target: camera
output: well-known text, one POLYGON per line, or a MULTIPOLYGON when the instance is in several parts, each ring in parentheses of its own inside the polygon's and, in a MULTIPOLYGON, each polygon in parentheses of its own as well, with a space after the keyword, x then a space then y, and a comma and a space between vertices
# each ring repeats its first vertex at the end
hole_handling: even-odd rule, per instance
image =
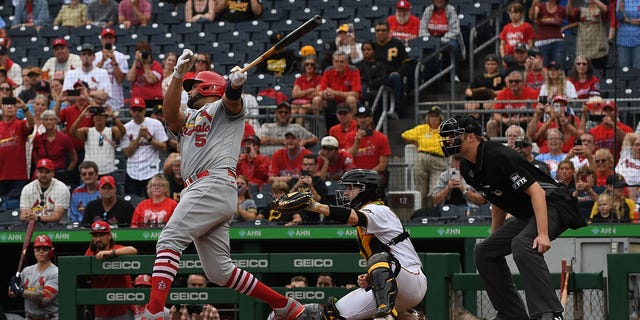
POLYGON ((460 171, 456 169, 451 169, 451 178, 454 179, 460 180, 460 171))
POLYGON ((196 313, 196 314, 200 314, 203 310, 203 305, 186 305, 187 311, 189 315, 196 313))
POLYGON ((514 143, 515 147, 520 148, 520 149, 524 148, 528 146, 524 141, 520 140, 516 140, 514 143))
POLYGON ((557 113, 560 112, 560 105, 559 103, 554 103, 553 106, 554 113, 555 112, 557 113))
POLYGON ((145 50, 142 50, 141 53, 141 58, 145 60, 149 58, 149 52, 145 50))
POLYGON ((373 134, 373 130, 369 129, 365 129, 365 136, 372 136, 373 134))
POLYGON ((105 107, 103 106, 90 106, 89 108, 89 112, 92 114, 96 115, 103 114, 105 111, 105 107))
POLYGON ((17 103, 17 99, 14 97, 3 97, 2 100, 2 104, 11 105, 15 105, 17 103))
POLYGON ((309 170, 302 170, 300 174, 300 176, 309 176, 310 174, 309 170))
POLYGON ((107 43, 104 45, 104 49, 107 50, 112 50, 113 48, 113 44, 109 43, 107 43))
POLYGON ((589 121, 600 122, 603 120, 604 116, 605 115, 591 115, 591 113, 588 117, 588 119, 589 121))
POLYGON ((546 96, 539 96, 538 102, 544 105, 546 105, 548 102, 548 97, 546 96))
POLYGON ((247 154, 251 152, 251 148, 250 147, 246 147, 246 152, 247 154))
POLYGON ((580 181, 585 182, 587 182, 587 178, 588 178, 587 174, 581 174, 579 177, 580 181))
POLYGON ((67 90, 67 96, 78 96, 80 95, 80 91, 78 90, 72 89, 74 90, 67 90))
POLYGON ((581 145, 582 145, 582 140, 580 139, 575 139, 574 144, 574 146, 581 145))

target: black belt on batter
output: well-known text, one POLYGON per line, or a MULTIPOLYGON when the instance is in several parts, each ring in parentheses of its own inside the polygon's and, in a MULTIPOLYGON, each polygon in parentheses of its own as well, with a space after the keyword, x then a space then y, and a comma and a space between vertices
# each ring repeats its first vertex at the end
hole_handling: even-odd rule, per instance
POLYGON ((436 153, 425 151, 418 151, 421 153, 427 154, 435 157, 444 158, 444 156, 436 153))

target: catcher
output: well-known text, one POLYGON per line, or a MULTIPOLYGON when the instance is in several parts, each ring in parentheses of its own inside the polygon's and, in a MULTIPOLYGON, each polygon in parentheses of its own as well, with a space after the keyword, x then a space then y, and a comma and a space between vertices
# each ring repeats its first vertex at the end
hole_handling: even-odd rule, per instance
POLYGON ((337 190, 337 199, 341 206, 326 205, 315 202, 309 192, 291 193, 273 202, 274 210, 285 213, 304 209, 321 214, 337 222, 345 223, 357 227, 359 251, 367 263, 367 273, 358 277, 358 288, 340 299, 331 297, 322 312, 325 319, 397 319, 399 313, 415 306, 425 297, 427 286, 426 276, 423 274, 421 262, 412 244, 397 215, 383 204, 384 191, 382 179, 376 171, 360 169, 347 171, 341 178, 342 190, 337 190))

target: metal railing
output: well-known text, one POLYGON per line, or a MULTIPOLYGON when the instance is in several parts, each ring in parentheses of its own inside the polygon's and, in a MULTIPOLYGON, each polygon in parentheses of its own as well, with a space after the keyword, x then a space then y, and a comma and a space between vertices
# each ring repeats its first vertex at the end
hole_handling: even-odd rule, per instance
POLYGON ((423 58, 423 52, 420 53, 420 57, 414 70, 414 103, 416 107, 416 119, 418 119, 418 108, 420 96, 420 92, 435 83, 449 73, 450 91, 450 96, 451 100, 455 100, 455 54, 449 48, 451 47, 447 44, 441 46, 427 56, 423 58), (422 83, 421 82, 422 74, 424 69, 427 64, 426 62, 431 61, 439 58, 440 54, 444 54, 448 51, 450 58, 450 64, 433 76, 422 83))
POLYGON ((474 79, 475 67, 475 61, 476 55, 486 48, 493 44, 495 45, 495 52, 499 53, 499 41, 500 29, 502 22, 502 18, 508 7, 504 6, 500 9, 484 20, 474 25, 470 30, 469 43, 469 80, 474 79), (495 28, 495 33, 493 37, 481 44, 476 48, 474 48, 477 35, 478 35, 478 29, 488 23, 492 24, 495 28))

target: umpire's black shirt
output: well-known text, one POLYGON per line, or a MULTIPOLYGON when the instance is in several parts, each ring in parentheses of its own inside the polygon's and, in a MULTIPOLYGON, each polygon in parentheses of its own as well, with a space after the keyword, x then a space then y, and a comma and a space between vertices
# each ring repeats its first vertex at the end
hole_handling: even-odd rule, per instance
POLYGON ((496 142, 484 141, 478 145, 476 163, 475 165, 462 157, 460 167, 461 173, 467 183, 472 186, 490 202, 506 212, 518 218, 526 219, 535 215, 530 198, 524 191, 536 181, 545 189, 557 187, 557 183, 549 176, 524 159, 524 157, 512 149, 496 142))

